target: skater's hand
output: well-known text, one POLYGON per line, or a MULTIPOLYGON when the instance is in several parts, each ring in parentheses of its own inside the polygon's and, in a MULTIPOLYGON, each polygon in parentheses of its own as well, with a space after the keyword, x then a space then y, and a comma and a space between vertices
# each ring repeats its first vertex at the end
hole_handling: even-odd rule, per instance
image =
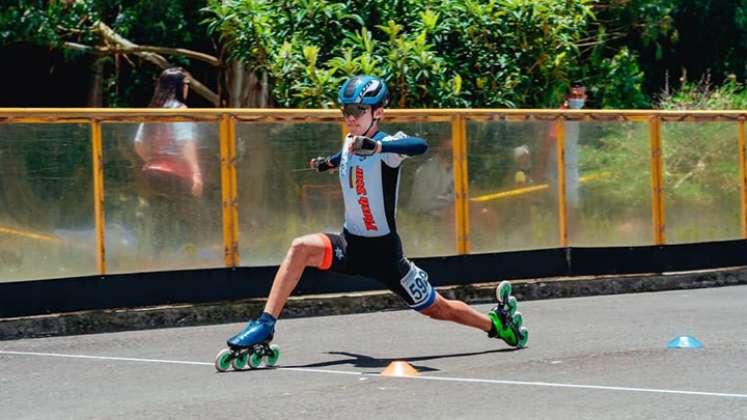
POLYGON ((350 152, 360 156, 369 156, 374 154, 380 152, 382 146, 380 142, 365 136, 354 136, 353 140, 350 144, 349 148, 350 152))
POLYGON ((328 159, 320 156, 310 160, 309 163, 310 168, 314 169, 320 173, 327 171, 334 171, 335 167, 331 165, 328 159))

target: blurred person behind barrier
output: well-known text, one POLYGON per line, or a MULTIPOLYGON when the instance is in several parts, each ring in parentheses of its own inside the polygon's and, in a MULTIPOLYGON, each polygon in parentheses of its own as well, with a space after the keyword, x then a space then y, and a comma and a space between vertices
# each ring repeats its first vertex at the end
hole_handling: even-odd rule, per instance
POLYGON ((454 202, 454 184, 453 167, 451 152, 451 142, 443 142, 433 149, 435 154, 418 167, 414 174, 412 190, 408 208, 414 212, 439 217, 450 217, 454 202))
MULTIPOLYGON (((140 124, 134 141, 136 153, 144 160, 143 170, 151 180, 168 185, 154 185, 158 187, 166 186, 186 188, 195 197, 202 197, 203 187, 203 180, 197 156, 197 132, 195 124, 191 122, 176 122, 178 123, 140 124)), ((164 70, 159 78, 154 94, 148 107, 156 108, 185 109, 190 84, 189 75, 184 69, 178 67, 164 70)))
POLYGON ((514 188, 523 188, 534 184, 534 176, 532 169, 531 154, 527 145, 522 145, 512 149, 511 153, 513 160, 514 170, 511 174, 511 178, 507 184, 514 188))
MULTIPOLYGON (((580 177, 578 163, 578 143, 580 135, 579 121, 565 121, 563 125, 564 143, 564 150, 566 189, 566 200, 569 205, 578 207, 580 199, 579 195, 580 177)), ((542 182, 547 182, 557 191, 557 155, 556 150, 559 132, 561 125, 553 122, 545 140, 542 152, 544 156, 542 160, 543 167, 536 172, 544 178, 542 182)), ((560 108, 561 110, 572 109, 583 109, 587 98, 585 87, 579 84, 573 84, 569 89, 560 108)))
MULTIPOLYGON (((201 203, 195 203, 195 198, 201 198, 203 194, 203 177, 198 158, 198 135, 197 126, 194 122, 140 123, 134 141, 134 147, 137 154, 143 161, 142 171, 147 187, 146 196, 153 236, 152 240, 156 253, 163 251, 167 242, 175 241, 183 246, 197 227, 195 209, 199 209, 201 203)), ((164 70, 158 79, 153 96, 148 107, 155 108, 183 109, 187 108, 185 102, 189 92, 190 76, 184 69, 176 67, 164 70)))
POLYGON ((443 141, 437 144, 431 149, 435 152, 415 170, 413 175, 407 208, 414 218, 410 219, 417 222, 416 228, 417 234, 411 237, 412 244, 421 252, 439 252, 443 245, 440 241, 434 241, 434 238, 445 235, 444 239, 451 243, 455 242, 454 217, 454 206, 455 202, 452 145, 452 141, 443 141))

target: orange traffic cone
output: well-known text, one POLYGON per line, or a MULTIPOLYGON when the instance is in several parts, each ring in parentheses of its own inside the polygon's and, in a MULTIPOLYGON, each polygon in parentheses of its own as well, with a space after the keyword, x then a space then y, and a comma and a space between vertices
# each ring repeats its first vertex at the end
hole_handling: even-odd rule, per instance
POLYGON ((419 376, 419 372, 411 365, 405 361, 392 361, 380 374, 380 376, 405 377, 419 376))

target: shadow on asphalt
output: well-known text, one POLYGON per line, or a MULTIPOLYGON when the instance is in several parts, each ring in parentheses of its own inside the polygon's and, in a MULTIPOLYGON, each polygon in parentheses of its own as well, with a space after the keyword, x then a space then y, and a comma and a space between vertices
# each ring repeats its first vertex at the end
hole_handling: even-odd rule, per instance
POLYGON ((332 361, 322 362, 303 365, 289 366, 282 366, 292 368, 315 368, 345 365, 350 365, 354 367, 368 369, 384 369, 391 361, 400 360, 406 361, 411 364, 414 368, 420 372, 431 372, 440 370, 431 367, 415 364, 418 362, 439 359, 465 357, 494 353, 511 352, 521 350, 517 348, 505 348, 503 349, 496 349, 478 352, 459 353, 425 356, 407 357, 376 358, 365 355, 339 351, 333 351, 327 352, 327 354, 348 356, 348 358, 332 361))

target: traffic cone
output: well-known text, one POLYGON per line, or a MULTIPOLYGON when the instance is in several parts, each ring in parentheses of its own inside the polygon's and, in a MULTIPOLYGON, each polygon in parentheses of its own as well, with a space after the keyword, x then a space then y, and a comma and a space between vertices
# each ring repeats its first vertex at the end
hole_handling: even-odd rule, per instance
POLYGON ((380 374, 380 376, 403 377, 408 377, 419 376, 419 372, 411 365, 405 361, 392 361, 380 374))

